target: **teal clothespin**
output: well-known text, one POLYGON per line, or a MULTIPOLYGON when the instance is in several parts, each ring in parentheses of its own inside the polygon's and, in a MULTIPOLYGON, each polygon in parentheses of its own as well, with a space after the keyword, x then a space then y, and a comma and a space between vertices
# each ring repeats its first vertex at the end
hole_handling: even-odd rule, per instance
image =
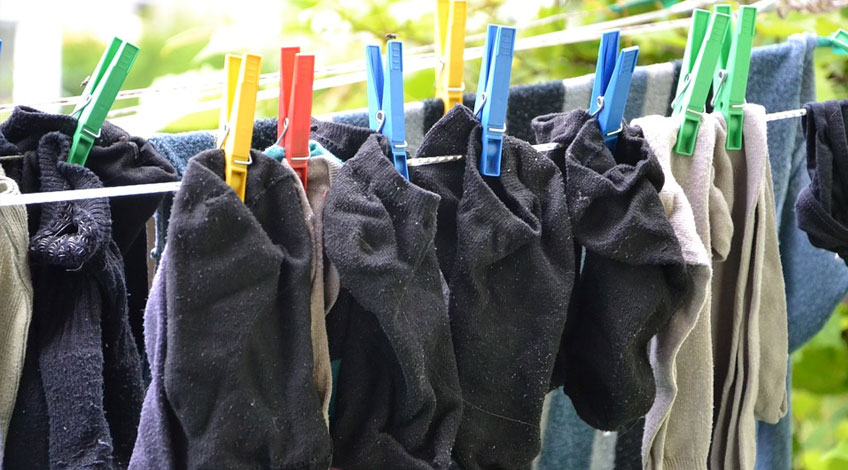
POLYGON ((633 73, 640 48, 636 46, 624 49, 619 54, 620 33, 617 29, 603 34, 600 46, 590 105, 590 113, 597 118, 604 142, 611 151, 615 150, 618 134, 622 129, 622 121, 633 73))
POLYGON ((77 128, 74 133, 67 162, 84 165, 95 140, 100 134, 100 130, 112 105, 138 54, 140 48, 116 37, 102 56, 82 95, 84 101, 73 111, 72 115, 79 113, 77 128))
POLYGON ((842 55, 848 54, 848 32, 841 28, 827 38, 820 38, 819 45, 823 45, 830 46, 837 54, 842 55))
POLYGON ((382 63, 382 54, 379 46, 373 45, 366 46, 368 103, 369 107, 369 127, 387 136, 390 140, 394 166, 405 178, 409 180, 406 149, 404 107, 403 108, 402 42, 393 40, 387 42, 385 70, 382 63))
POLYGON ((475 103, 475 114, 480 118, 482 125, 482 151, 479 164, 481 173, 486 176, 500 176, 504 136, 506 131, 506 113, 516 32, 515 28, 489 24, 484 47, 480 75, 475 103))
MULTIPOLYGON (((704 40, 699 42, 693 39, 693 31, 690 29, 690 36, 687 42, 687 51, 688 57, 684 55, 684 68, 687 64, 687 59, 694 55, 696 58, 690 71, 684 77, 682 69, 681 74, 682 82, 678 82, 678 94, 673 105, 673 115, 684 114, 684 121, 681 125, 675 150, 678 154, 687 155, 693 154, 700 123, 701 116, 705 111, 706 99, 709 92, 716 63, 721 52, 721 46, 731 18, 723 13, 713 13, 710 20, 704 36, 704 40)), ((697 17, 704 17, 703 10, 696 10, 696 15, 693 19, 693 30, 698 21, 703 21, 697 17)))
MULTIPOLYGON (((726 149, 731 150, 738 150, 742 148, 743 138, 743 107, 745 103, 748 78, 757 11, 756 7, 750 6, 742 6, 739 11, 736 27, 732 35, 729 27, 722 48, 722 55, 719 59, 713 84, 714 96, 713 100, 714 110, 720 112, 724 115, 727 125, 727 132, 726 149)), ((716 11, 730 14, 730 5, 721 5, 716 7, 716 11)))

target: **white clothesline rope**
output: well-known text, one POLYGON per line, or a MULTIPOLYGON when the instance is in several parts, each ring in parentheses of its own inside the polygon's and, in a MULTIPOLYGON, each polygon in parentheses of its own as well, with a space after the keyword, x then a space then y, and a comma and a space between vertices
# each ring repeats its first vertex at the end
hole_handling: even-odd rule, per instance
POLYGON ((766 122, 786 119, 805 116, 806 114, 806 108, 798 109, 771 113, 766 115, 766 122))
MULTIPOLYGON (((518 39, 515 44, 516 51, 581 42, 600 38, 603 32, 614 29, 622 29, 622 35, 660 31, 688 26, 691 21, 687 19, 654 23, 658 20, 665 20, 672 16, 691 12, 697 8, 713 5, 720 0, 686 0, 668 8, 587 25, 579 26, 564 30, 518 39), (636 26, 643 27, 627 29, 636 26)), ((365 81, 365 60, 360 60, 317 68, 315 74, 316 78, 313 89, 317 90, 336 87, 365 81)), ((200 97, 219 94, 224 81, 216 80, 203 83, 189 83, 173 86, 152 87, 122 91, 116 96, 116 101, 143 97, 149 95, 188 93, 200 97)), ((417 54, 407 54, 404 58, 404 74, 435 67, 437 59, 431 45, 410 49, 417 54)), ((260 86, 271 86, 259 92, 258 100, 277 98, 278 94, 279 72, 260 75, 260 86)), ((27 106, 40 107, 62 105, 75 105, 82 101, 81 95, 38 103, 28 103, 27 106)), ((464 49, 464 61, 476 59, 482 57, 482 47, 472 47, 464 49)), ((20 104, 1 104, 0 112, 9 112, 20 104)), ((466 36, 466 42, 479 41, 478 35, 466 36)), ((120 115, 126 115, 129 111, 126 108, 112 111, 120 115)), ((532 23, 520 25, 519 29, 537 25, 532 23)), ((210 109, 215 109, 221 105, 215 102, 210 109)), ((535 22, 548 19, 544 18, 535 22)), ((209 108, 205 107, 201 111, 209 108)))
MULTIPOLYGON (((177 182, 157 183, 87 189, 19 194, 0 194, 0 207, 17 206, 109 197, 117 197, 174 192, 180 190, 181 182, 177 182)), ((407 160, 408 166, 422 166, 457 161, 463 159, 465 155, 448 155, 442 156, 411 158, 407 160)), ((766 122, 799 117, 806 114, 805 109, 792 110, 767 114, 765 118, 766 122)), ((553 143, 532 145, 536 151, 545 152, 559 148, 561 144, 553 143)), ((0 161, 21 158, 21 156, 0 157, 0 161)))

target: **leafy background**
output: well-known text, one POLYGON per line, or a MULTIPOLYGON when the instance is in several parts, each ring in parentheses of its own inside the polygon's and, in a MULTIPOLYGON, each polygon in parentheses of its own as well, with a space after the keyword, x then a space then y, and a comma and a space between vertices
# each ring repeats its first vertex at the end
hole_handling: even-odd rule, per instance
MULTIPOLYGON (((433 43, 433 2, 376 0, 292 0, 273 6, 263 3, 261 14, 245 6, 248 11, 223 13, 184 2, 141 4, 136 11, 143 27, 137 42, 142 52, 123 88, 127 89, 207 81, 220 78, 225 53, 249 50, 263 55, 263 72, 278 71, 277 48, 283 44, 296 44, 317 54, 317 67, 363 59, 364 44, 384 41, 385 33, 396 33, 407 48, 433 43)), ((793 406, 795 468, 814 470, 848 469, 848 307, 840 306, 820 334, 794 355, 793 406)), ((660 2, 620 13, 611 10, 609 1, 469 0, 468 33, 482 32, 488 22, 508 24, 569 12, 569 17, 519 32, 523 37, 661 8, 660 2)), ((529 83, 566 78, 594 72, 598 44, 597 40, 578 44, 523 51, 515 56, 512 83, 529 83)), ((828 36, 844 24, 848 12, 844 10, 813 14, 791 11, 784 19, 775 13, 757 17, 756 45, 780 42, 793 33, 809 31, 828 36)), ((65 34, 63 50, 63 86, 65 95, 79 95, 81 81, 92 71, 105 45, 101 38, 77 31, 65 34)), ((184 114, 192 100, 170 96, 146 99, 142 112, 156 113, 155 130, 178 131, 217 128, 218 111, 184 114)), ((847 57, 825 47, 816 51, 816 82, 819 100, 848 98, 847 57)), ((622 38, 622 46, 640 45, 639 63, 643 64, 672 60, 682 57, 686 39, 685 29, 622 38)), ((314 115, 366 106, 364 83, 315 92, 314 115)), ((433 96, 434 71, 428 70, 405 76, 405 93, 407 102, 433 96)), ((466 63, 465 78, 469 91, 475 88, 479 66, 478 60, 466 63)), ((277 101, 263 101, 258 107, 259 116, 276 116, 277 101)), ((138 101, 123 101, 118 106, 136 106, 138 101)))

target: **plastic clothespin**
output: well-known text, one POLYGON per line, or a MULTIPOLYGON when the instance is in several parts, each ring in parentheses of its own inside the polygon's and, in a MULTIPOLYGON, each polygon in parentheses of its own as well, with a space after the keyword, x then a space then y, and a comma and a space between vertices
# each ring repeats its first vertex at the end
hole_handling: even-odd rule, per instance
POLYGON ((409 178, 406 149, 407 145, 405 137, 405 122, 403 102, 403 81, 402 42, 393 40, 387 42, 385 70, 383 67, 380 47, 375 45, 366 46, 368 103, 370 128, 387 136, 390 142, 394 165, 398 172, 407 179, 409 178))
POLYGON ((445 114, 457 104, 462 103, 462 99, 465 88, 463 78, 465 33, 467 13, 467 0, 437 0, 436 43, 436 54, 438 61, 436 68, 436 97, 443 100, 445 114))
POLYGON ((84 165, 96 139, 100 136, 100 131, 104 121, 138 54, 140 48, 116 37, 101 57, 93 74, 89 79, 82 94, 83 102, 73 111, 72 115, 79 113, 77 127, 72 138, 72 142, 67 161, 74 164, 84 165))
POLYGON ((283 138, 282 145, 285 149, 286 158, 299 177, 305 189, 307 184, 308 159, 310 155, 309 144, 313 90, 315 56, 310 54, 301 54, 299 47, 282 47, 281 52, 280 85, 278 113, 278 139, 283 138))
POLYGON ((837 31, 827 38, 825 38, 826 44, 822 43, 822 41, 818 41, 822 44, 830 46, 837 54, 842 55, 848 54, 848 34, 845 30, 840 28, 837 31))
POLYGON ((710 16, 709 12, 702 10, 696 10, 693 19, 693 26, 690 31, 680 79, 678 86, 678 93, 673 104, 673 115, 684 114, 684 120, 679 130, 675 152, 682 155, 689 155, 693 154, 702 115, 705 111, 706 99, 709 92, 716 63, 721 52, 721 46, 730 21, 729 15, 722 13, 714 13, 710 16), (708 26, 702 36, 703 40, 698 41, 696 36, 700 36, 703 19, 705 15, 710 18, 708 26), (694 63, 690 60, 695 57, 694 63))
POLYGON ((623 49, 619 55, 619 45, 620 35, 619 30, 603 33, 600 46, 590 106, 590 113, 597 117, 604 141, 608 148, 614 152, 617 141, 617 136, 622 128, 621 124, 632 78, 639 50, 638 46, 623 49))
POLYGON ((692 24, 689 30, 680 72, 675 94, 676 99, 672 103, 673 113, 678 113, 682 106, 682 96, 685 92, 689 84, 693 74, 695 63, 709 24, 711 15, 709 11, 697 9, 693 12, 692 19, 692 24))
MULTIPOLYGON (((724 115, 727 125, 727 132, 726 149, 731 150, 738 150, 742 148, 743 138, 743 106, 745 102, 748 78, 757 11, 756 7, 750 6, 742 6, 739 11, 736 27, 732 35, 729 26, 726 33, 713 84, 713 102, 715 111, 719 111, 724 115)), ((730 5, 717 5, 716 11, 730 15, 730 5)))
POLYGON ((221 115, 221 122, 223 129, 222 145, 225 152, 225 179, 227 184, 232 187, 242 201, 245 197, 247 174, 247 167, 252 161, 250 153, 261 63, 261 56, 253 54, 244 54, 243 56, 227 55, 225 65, 227 80, 225 87, 224 105, 221 115))
POLYGON ((278 109, 277 136, 278 140, 283 134, 285 130, 285 120, 288 114, 290 95, 294 74, 294 65, 297 54, 300 53, 300 47, 282 47, 280 57, 280 79, 278 109))
POLYGON ((482 153, 480 159, 480 171, 485 176, 500 176, 504 136, 506 131, 506 113, 516 32, 515 28, 489 24, 487 31, 487 35, 484 47, 480 75, 475 103, 475 113, 482 121, 482 153))

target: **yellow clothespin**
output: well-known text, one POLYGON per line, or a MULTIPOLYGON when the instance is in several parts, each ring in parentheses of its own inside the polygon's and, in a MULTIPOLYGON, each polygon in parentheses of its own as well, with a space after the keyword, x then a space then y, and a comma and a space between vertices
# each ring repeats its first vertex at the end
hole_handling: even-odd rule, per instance
POLYGON ((444 101, 444 113, 446 113, 462 100, 464 88, 463 76, 465 35, 467 8, 467 0, 437 0, 436 43, 436 50, 438 61, 436 68, 436 96, 444 101))
POLYGON ((225 150, 225 179, 227 184, 233 188, 242 201, 245 197, 247 166, 252 162, 250 154, 261 62, 261 55, 245 54, 241 57, 227 54, 225 61, 225 72, 227 79, 224 92, 224 106, 221 113, 222 141, 220 145, 225 150))

